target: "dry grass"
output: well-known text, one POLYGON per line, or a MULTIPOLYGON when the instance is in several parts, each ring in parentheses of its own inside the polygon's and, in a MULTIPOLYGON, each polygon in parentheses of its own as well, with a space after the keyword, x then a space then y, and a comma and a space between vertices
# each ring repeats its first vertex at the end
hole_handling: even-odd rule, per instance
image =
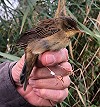
MULTIPOLYGON (((66 7, 67 13, 77 21, 80 28, 80 29, 84 30, 85 33, 81 35, 81 34, 77 35, 73 38, 72 38, 70 47, 66 48, 71 51, 69 51, 70 60, 69 60, 73 67, 74 72, 75 76, 71 76, 72 83, 69 89, 69 95, 66 99, 66 100, 59 105, 62 107, 99 107, 100 105, 100 0, 67 0, 66 3, 66 7)), ((54 2, 50 2, 50 0, 38 0, 38 2, 35 1, 37 0, 31 0, 25 1, 27 0, 21 0, 20 2, 20 6, 16 9, 15 10, 11 9, 9 10, 9 9, 4 2, 1 2, 5 11, 5 12, 8 16, 8 20, 5 20, 5 18, 0 17, 0 49, 0 53, 1 57, 0 58, 0 62, 3 62, 7 60, 7 59, 12 60, 18 60, 19 57, 23 54, 23 50, 19 51, 16 47, 13 47, 16 41, 19 37, 21 32, 23 32, 31 28, 35 25, 36 25, 39 20, 47 18, 53 17, 56 9, 57 7, 57 0, 51 0, 54 2), (9 15, 7 12, 8 10, 12 15, 11 19, 9 15)))

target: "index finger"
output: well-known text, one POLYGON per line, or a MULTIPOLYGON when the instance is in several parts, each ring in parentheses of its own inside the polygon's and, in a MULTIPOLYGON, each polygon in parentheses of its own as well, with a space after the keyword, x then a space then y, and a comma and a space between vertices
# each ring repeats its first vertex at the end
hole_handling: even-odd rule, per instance
POLYGON ((62 49, 58 51, 50 51, 46 52, 39 56, 39 59, 44 66, 53 66, 60 63, 68 61, 68 52, 66 48, 65 48, 63 49, 62 49))

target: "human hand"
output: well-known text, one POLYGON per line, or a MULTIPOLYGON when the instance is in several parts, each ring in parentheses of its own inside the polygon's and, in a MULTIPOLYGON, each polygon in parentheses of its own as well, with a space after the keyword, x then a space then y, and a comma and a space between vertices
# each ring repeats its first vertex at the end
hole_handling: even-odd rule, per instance
MULTIPOLYGON (((57 104, 58 102, 62 102, 68 95, 68 87, 70 84, 70 79, 68 75, 72 70, 72 68, 69 62, 68 61, 68 51, 65 49, 61 49, 60 51, 52 52, 46 52, 39 56, 38 64, 40 67, 35 66, 33 69, 33 70, 30 77, 28 86, 27 87, 26 91, 24 91, 22 86, 18 85, 17 85, 17 89, 20 94, 31 104, 37 106, 53 106, 57 104), (56 77, 50 74, 50 71, 51 70, 54 72, 55 72, 56 75, 62 76, 63 80, 62 82, 60 79, 54 78, 56 77), (49 70, 44 66, 48 66, 49 68, 49 70), (59 64, 60 66, 57 65, 59 64), (43 66, 40 66, 41 65, 43 66)), ((21 84, 19 82, 19 80, 20 74, 22 70, 24 63, 25 56, 22 56, 22 57, 16 64, 12 69, 12 76, 16 84, 21 84)))

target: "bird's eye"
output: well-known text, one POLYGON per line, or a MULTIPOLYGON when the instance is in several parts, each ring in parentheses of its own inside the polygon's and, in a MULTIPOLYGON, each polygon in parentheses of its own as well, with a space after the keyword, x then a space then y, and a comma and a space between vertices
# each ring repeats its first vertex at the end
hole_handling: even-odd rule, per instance
POLYGON ((73 29, 70 25, 66 25, 66 27, 68 30, 73 29))
POLYGON ((67 26, 68 29, 72 29, 72 27, 71 26, 67 26))

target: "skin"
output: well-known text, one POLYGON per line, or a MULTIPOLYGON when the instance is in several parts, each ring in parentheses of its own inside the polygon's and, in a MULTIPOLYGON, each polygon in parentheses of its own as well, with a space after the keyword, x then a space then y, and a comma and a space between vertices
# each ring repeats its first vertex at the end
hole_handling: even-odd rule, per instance
POLYGON ((31 104, 37 106, 49 106, 55 105, 59 102, 62 102, 68 95, 68 87, 70 84, 70 79, 68 75, 68 73, 72 71, 72 68, 69 62, 68 61, 68 51, 65 49, 61 49, 61 50, 53 52, 48 51, 40 55, 37 62, 38 68, 36 65, 33 69, 34 72, 32 72, 30 77, 29 79, 29 83, 27 87, 26 91, 24 91, 22 86, 20 85, 19 80, 20 74, 22 70, 24 64, 25 56, 24 54, 22 57, 16 64, 12 69, 12 76, 17 86, 17 90, 21 95, 23 97, 31 104), (62 75, 63 79, 63 82, 50 74, 50 71, 45 67, 43 66, 48 66, 52 71, 56 73, 56 75, 62 75), (61 66, 63 67, 59 67, 59 65, 61 66), (52 105, 51 104, 52 102, 52 105))

